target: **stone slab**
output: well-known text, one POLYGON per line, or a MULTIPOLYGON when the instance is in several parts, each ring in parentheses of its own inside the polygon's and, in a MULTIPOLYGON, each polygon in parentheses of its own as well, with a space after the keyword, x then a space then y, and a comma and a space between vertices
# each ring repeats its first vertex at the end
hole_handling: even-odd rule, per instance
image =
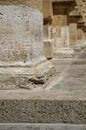
POLYGON ((82 125, 68 124, 26 124, 22 123, 18 124, 13 124, 9 123, 11 124, 7 123, 9 124, 0 124, 0 130, 9 130, 7 129, 12 130, 86 130, 86 125, 82 125))
POLYGON ((29 123, 62 123, 79 124, 86 124, 86 92, 83 90, 72 91, 64 90, 64 91, 57 89, 59 90, 47 90, 43 89, 45 90, 36 90, 32 91, 24 90, 6 90, 0 91, 0 122, 3 123, 29 123))

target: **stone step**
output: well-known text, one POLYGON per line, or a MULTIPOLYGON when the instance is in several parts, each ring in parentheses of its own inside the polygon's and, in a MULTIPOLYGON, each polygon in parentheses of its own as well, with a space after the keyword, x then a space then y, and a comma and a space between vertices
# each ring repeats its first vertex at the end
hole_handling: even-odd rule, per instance
POLYGON ((26 90, 0 90, 0 123, 39 123, 60 123, 79 124, 86 124, 86 93, 84 90, 82 91, 70 92, 66 90, 47 90, 32 90, 34 91, 26 90))
POLYGON ((2 124, 4 123, 0 124, 0 130, 86 130, 86 125, 81 124, 83 125, 79 124, 81 125, 69 124, 23 124, 25 123, 21 124, 23 123, 17 124, 11 124, 7 123, 9 124, 2 124))

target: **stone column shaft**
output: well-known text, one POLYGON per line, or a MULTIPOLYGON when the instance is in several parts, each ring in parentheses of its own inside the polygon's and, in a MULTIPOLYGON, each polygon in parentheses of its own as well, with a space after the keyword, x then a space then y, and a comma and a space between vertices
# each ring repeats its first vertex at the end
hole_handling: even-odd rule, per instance
POLYGON ((43 20, 42 5, 42 1, 38 0, 30 0, 22 1, 24 0, 17 1, 13 1, 9 0, 3 1, 1 0, 0 3, 0 89, 9 89, 21 87, 30 87, 30 84, 28 83, 32 82, 35 83, 40 82, 40 78, 43 82, 41 83, 45 83, 49 76, 49 74, 53 72, 53 65, 49 62, 46 61, 43 50, 43 20))

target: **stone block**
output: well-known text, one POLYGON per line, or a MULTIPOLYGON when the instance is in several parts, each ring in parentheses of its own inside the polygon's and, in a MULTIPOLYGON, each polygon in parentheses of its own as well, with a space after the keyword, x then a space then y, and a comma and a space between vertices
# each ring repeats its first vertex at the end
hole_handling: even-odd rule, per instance
POLYGON ((53 40, 44 40, 44 54, 47 59, 52 59, 53 57, 53 40))
POLYGON ((78 124, 86 124, 86 93, 84 90, 75 92, 68 91, 64 89, 65 90, 61 90, 57 89, 59 90, 48 90, 50 91, 40 90, 36 91, 30 90, 31 91, 23 90, 7 90, 9 91, 4 90, 0 90, 0 123, 53 123, 78 124), (76 94, 77 92, 77 96, 76 94))

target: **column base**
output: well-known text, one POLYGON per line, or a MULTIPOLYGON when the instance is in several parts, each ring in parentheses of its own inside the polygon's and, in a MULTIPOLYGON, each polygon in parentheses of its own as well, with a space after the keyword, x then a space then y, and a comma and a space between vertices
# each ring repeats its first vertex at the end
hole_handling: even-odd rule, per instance
POLYGON ((84 40, 81 40, 77 41, 76 45, 73 46, 73 49, 76 51, 80 51, 86 47, 86 41, 84 40))
POLYGON ((5 64, 4 68, 2 65, 0 68, 0 89, 14 89, 25 88, 32 89, 38 87, 36 86, 41 86, 41 87, 45 86, 45 85, 50 78, 55 72, 54 73, 54 68, 52 63, 48 61, 45 61, 32 67, 27 66, 29 65, 25 66, 9 66, 11 65, 7 66, 5 64))
POLYGON ((52 59, 53 57, 53 40, 49 39, 45 39, 47 40, 44 40, 44 54, 47 59, 52 59))
POLYGON ((72 58, 74 56, 74 52, 73 49, 69 48, 59 48, 58 50, 54 52, 54 58, 61 58, 59 59, 64 58, 72 58))

